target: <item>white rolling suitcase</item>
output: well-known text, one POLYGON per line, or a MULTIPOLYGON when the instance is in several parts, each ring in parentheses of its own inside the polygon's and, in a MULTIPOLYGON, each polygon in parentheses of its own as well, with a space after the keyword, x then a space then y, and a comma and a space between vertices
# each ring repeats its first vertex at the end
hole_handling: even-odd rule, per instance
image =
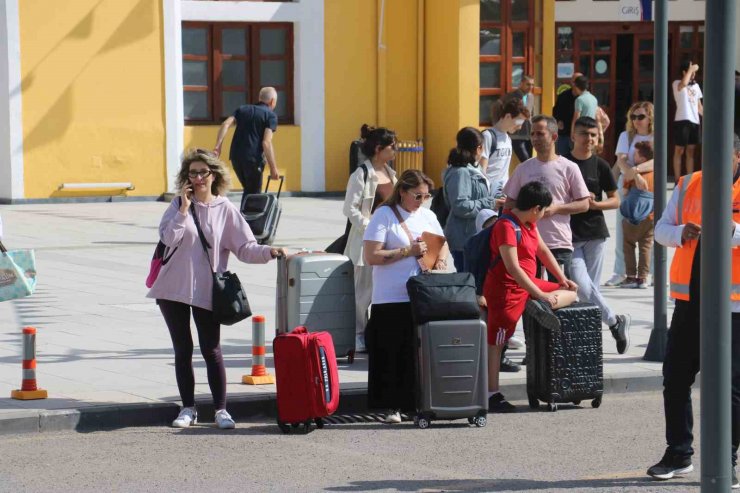
POLYGON ((301 253, 288 258, 278 258, 276 314, 277 333, 286 333, 298 326, 305 326, 310 332, 325 331, 330 333, 333 339, 337 357, 347 357, 350 364, 354 361, 355 347, 355 326, 354 269, 353 264, 345 255, 323 253, 301 253))

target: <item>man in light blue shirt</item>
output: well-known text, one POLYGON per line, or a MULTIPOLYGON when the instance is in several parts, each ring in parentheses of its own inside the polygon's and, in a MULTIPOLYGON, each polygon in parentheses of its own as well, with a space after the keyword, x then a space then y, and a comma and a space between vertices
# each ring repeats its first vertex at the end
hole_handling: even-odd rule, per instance
MULTIPOLYGON (((584 116, 592 118, 599 121, 597 117, 598 102, 595 96, 588 91, 589 85, 589 79, 582 75, 574 79, 573 92, 576 97, 575 104, 574 114, 571 126, 571 136, 575 135, 574 128, 575 121, 584 116)), ((601 126, 599 123, 599 134, 602 134, 601 126)))

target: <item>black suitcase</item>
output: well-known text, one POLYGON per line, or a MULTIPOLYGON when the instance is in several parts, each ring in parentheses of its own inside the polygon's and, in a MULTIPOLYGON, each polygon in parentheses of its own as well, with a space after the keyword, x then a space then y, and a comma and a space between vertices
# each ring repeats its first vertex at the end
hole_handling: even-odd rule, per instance
POLYGON ((279 201, 279 197, 283 184, 284 176, 280 176, 280 184, 277 194, 267 192, 272 178, 268 177, 264 193, 250 194, 244 197, 240 210, 243 216, 249 225, 258 243, 265 245, 271 245, 274 239, 282 211, 282 207, 279 201))
POLYGON ((529 300, 523 318, 523 322, 526 341, 527 375, 527 391, 530 408, 535 409, 539 407, 539 401, 547 402, 549 411, 556 411, 559 403, 571 402, 576 405, 580 404, 581 400, 592 399, 591 406, 597 409, 601 404, 603 392, 603 365, 601 323, 601 310, 591 303, 577 303, 553 312, 542 303, 529 300))

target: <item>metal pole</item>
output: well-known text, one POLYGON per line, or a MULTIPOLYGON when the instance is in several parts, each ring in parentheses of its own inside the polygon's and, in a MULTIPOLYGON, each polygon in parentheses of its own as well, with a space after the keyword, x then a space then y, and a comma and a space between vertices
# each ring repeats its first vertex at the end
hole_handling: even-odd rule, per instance
MULTIPOLYGON (((654 210, 661 214, 666 205, 667 171, 668 150, 667 145, 668 113, 668 0, 655 0, 654 43, 654 202, 654 210)), ((655 241, 653 246, 654 254, 654 323, 647 348, 644 356, 644 360, 660 362, 664 361, 667 339, 666 248, 655 241)))
POLYGON ((714 0, 706 2, 704 105, 702 208, 701 285, 700 329, 701 337, 701 492, 730 492, 731 452, 730 390, 731 376, 731 309, 730 300, 732 263, 731 258, 731 227, 733 136, 733 112, 728 102, 734 101, 735 9, 736 0, 714 0))

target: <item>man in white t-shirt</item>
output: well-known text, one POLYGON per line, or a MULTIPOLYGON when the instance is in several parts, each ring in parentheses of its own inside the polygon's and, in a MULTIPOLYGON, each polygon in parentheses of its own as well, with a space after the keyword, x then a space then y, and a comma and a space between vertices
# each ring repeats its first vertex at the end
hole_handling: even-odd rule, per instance
POLYGON ((682 174, 682 156, 686 155, 686 172, 690 175, 694 170, 694 154, 696 145, 700 142, 700 119, 703 114, 703 108, 701 100, 703 96, 700 86, 695 81, 695 76, 700 67, 687 60, 681 63, 682 79, 673 81, 673 93, 676 104, 676 112, 674 122, 674 140, 675 146, 673 159, 674 177, 675 182, 682 174))
POLYGON ((538 229, 543 240, 553 254, 558 263, 563 266, 566 276, 570 278, 570 271, 573 249, 570 215, 585 212, 589 209, 590 193, 577 164, 555 153, 555 143, 558 137, 558 125, 556 120, 550 116, 538 115, 532 121, 531 139, 537 156, 526 161, 518 166, 504 188, 507 199, 506 207, 513 207, 521 187, 532 181, 539 181, 545 184, 553 197, 552 205, 546 209, 544 217, 538 221, 538 229))
POLYGON ((483 131, 484 143, 480 163, 481 168, 488 178, 491 195, 496 201, 496 210, 504 204, 503 188, 509 178, 509 170, 512 153, 512 141, 509 134, 515 132, 520 129, 528 115, 522 100, 515 97, 504 102, 496 102, 492 107, 492 119, 494 126, 483 131))

